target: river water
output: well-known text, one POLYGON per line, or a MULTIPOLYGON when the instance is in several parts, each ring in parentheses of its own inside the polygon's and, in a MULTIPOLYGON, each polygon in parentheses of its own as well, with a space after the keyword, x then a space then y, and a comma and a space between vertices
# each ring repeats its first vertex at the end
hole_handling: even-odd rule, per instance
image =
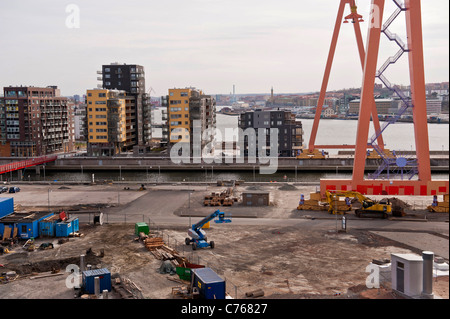
MULTIPOLYGON (((227 172, 217 171, 209 167, 201 172, 190 172, 156 171, 152 170, 144 171, 77 171, 54 171, 48 170, 40 175, 36 175, 34 169, 29 169, 24 172, 22 177, 15 173, 1 177, 16 180, 20 179, 34 181, 44 180, 71 181, 91 181, 93 173, 96 180, 160 182, 199 181, 234 180, 270 182, 296 181, 301 182, 317 182, 323 178, 350 178, 352 173, 335 172, 280 172, 270 175, 261 175, 258 171, 252 172, 231 171, 227 172)), ((329 144, 333 145, 354 144, 357 130, 357 120, 329 120, 321 119, 315 144, 329 144)), ((383 135, 386 148, 393 150, 415 150, 413 123, 397 123, 388 127, 383 135)), ((430 150, 449 150, 449 124, 428 124, 430 150)), ((232 116, 217 114, 217 127, 222 133, 224 140, 232 139, 225 134, 227 128, 237 128, 238 122, 238 116, 232 116)), ((308 146, 313 119, 302 119, 304 134, 304 145, 308 146)), ((432 178, 438 180, 448 180, 448 174, 436 173, 432 178)), ((370 136, 374 133, 372 128, 368 135, 370 136)), ((338 150, 330 150, 331 155, 338 150)))

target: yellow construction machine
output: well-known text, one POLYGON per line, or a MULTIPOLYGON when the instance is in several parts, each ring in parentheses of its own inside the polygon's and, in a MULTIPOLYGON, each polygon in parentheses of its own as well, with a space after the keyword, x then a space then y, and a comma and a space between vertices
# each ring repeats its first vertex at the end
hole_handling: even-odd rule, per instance
POLYGON ((437 195, 434 195, 433 199, 433 203, 429 206, 426 208, 431 212, 435 212, 448 213, 449 211, 449 194, 445 194, 444 196, 443 194, 443 202, 438 201, 438 199, 437 195))
POLYGON ((381 201, 377 202, 369 198, 358 192, 354 191, 330 191, 326 190, 326 197, 329 207, 328 209, 330 213, 335 214, 342 214, 352 209, 350 198, 356 198, 359 202, 362 207, 355 210, 355 214, 359 217, 368 217, 387 218, 392 212, 392 206, 389 199, 382 199, 381 201), (346 199, 345 202, 339 199, 343 197, 346 199))

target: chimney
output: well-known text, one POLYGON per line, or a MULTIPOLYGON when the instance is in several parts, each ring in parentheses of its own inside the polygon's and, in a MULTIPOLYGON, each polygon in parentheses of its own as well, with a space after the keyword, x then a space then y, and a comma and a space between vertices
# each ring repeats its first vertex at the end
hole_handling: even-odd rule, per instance
POLYGON ((433 291, 433 271, 434 253, 430 251, 424 251, 422 252, 423 264, 423 284, 422 297, 425 299, 432 299, 434 298, 433 291))

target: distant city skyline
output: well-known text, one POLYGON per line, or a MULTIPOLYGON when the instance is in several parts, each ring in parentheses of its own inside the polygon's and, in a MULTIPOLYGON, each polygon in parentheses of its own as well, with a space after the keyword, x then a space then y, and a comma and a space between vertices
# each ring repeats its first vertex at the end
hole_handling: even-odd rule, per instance
MULTIPOLYGON (((279 1, 257 0, 238 1, 234 0, 148 1, 139 0, 123 1, 99 1, 75 0, 71 2, 51 0, 25 0, 20 2, 0 1, 0 41, 4 44, 0 53, 0 86, 41 86, 58 85, 63 96, 80 95, 97 86, 97 73, 103 65, 115 62, 145 66, 147 89, 153 88, 151 95, 156 97, 165 96, 170 88, 196 87, 210 94, 230 94, 235 84, 237 94, 268 94, 273 85, 275 93, 301 93, 318 92, 321 85, 339 2, 326 0, 310 1, 283 0, 279 1), (73 11, 65 12, 70 4, 79 9, 79 27, 69 28, 66 23, 73 11)), ((447 82, 449 78, 449 2, 444 0, 422 0, 423 33, 426 83, 447 82)), ((330 91, 361 87, 362 74, 352 25, 342 26, 328 89, 330 91)), ((388 75, 391 82, 409 86, 408 60, 405 54, 388 75)), ((379 66, 398 48, 382 36, 379 66)), ((365 42, 370 1, 358 0, 357 5, 366 22, 362 23, 362 33, 365 42)), ((390 28, 406 41, 404 21, 400 16, 390 28)), ((385 21, 396 8, 391 1, 386 1, 385 21)))

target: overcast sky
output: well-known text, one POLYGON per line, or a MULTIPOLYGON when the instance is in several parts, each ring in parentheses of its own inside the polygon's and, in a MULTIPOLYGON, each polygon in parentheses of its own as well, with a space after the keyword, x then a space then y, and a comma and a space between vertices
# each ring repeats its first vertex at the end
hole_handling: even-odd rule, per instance
MULTIPOLYGON (((230 94, 235 83, 237 93, 269 93, 272 85, 276 93, 299 93, 319 91, 322 79, 339 4, 339 0, 157 0, 75 0, 71 1, 53 0, 22 0, 12 1, 0 0, 0 87, 12 85, 59 86, 63 95, 83 94, 98 84, 96 71, 104 64, 115 62, 144 65, 146 73, 146 86, 153 89, 152 96, 166 95, 169 88, 193 86, 202 89, 209 94, 230 94), (80 28, 68 28, 66 7, 74 3, 80 10, 80 28)), ((443 82, 449 80, 449 0, 427 0, 422 2, 425 67, 426 82, 443 82)), ((362 74, 352 24, 343 24, 328 90, 360 87, 362 74)), ((392 83, 410 85, 406 55, 386 73, 392 83)), ((396 45, 383 36, 379 65, 399 49, 396 45)), ((405 37, 405 21, 403 13, 391 27, 391 31, 405 37)), ((358 10, 367 20, 371 0, 358 0, 358 10)), ((391 0, 386 0, 385 21, 395 9, 391 0)), ((364 41, 367 33, 367 23, 362 23, 364 41)))

